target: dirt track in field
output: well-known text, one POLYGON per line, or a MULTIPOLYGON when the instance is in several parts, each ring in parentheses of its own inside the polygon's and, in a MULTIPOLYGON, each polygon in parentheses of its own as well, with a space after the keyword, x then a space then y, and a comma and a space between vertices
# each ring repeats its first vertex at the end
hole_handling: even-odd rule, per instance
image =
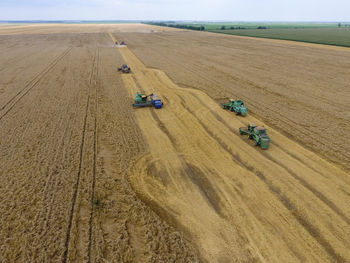
MULTIPOLYGON (((1 161, 0 172, 4 183, 0 189, 1 204, 0 249, 0 261, 123 262, 202 262, 282 262, 339 262, 348 262, 350 258, 350 178, 345 171, 328 160, 320 157, 317 147, 308 146, 316 152, 303 148, 295 139, 305 142, 302 136, 286 137, 285 124, 278 131, 273 123, 253 113, 242 119, 221 109, 217 99, 232 94, 232 90, 219 88, 225 82, 211 82, 211 78, 228 81, 206 72, 207 95, 196 86, 203 73, 195 71, 187 71, 188 77, 184 78, 188 66, 181 63, 191 46, 199 45, 210 51, 212 46, 201 42, 201 35, 196 36, 177 30, 170 31, 142 25, 88 26, 24 27, 24 36, 19 29, 0 29, 1 62, 0 67, 0 147, 1 161), (272 140, 271 148, 266 151, 254 147, 248 139, 237 134, 238 128, 249 122, 265 125, 272 140), (149 108, 131 110, 132 97, 136 91, 159 94, 165 103, 164 108, 160 110, 149 108), (174 49, 170 46, 175 34, 190 43, 174 49), (120 75, 115 69, 124 62, 131 66, 132 74, 120 75), (116 39, 130 41, 130 48, 116 48, 113 44, 116 39), (141 57, 146 61, 159 69, 147 67, 141 57), (179 78, 174 80, 174 71, 179 71, 179 78), (192 79, 192 84, 178 84, 192 79), (163 53, 168 45, 168 52, 177 55, 163 53), (150 48, 147 52, 141 43, 150 48), (158 44, 159 54, 154 51, 158 44), (163 71, 163 66, 172 79, 163 71), (181 49, 185 56, 179 56, 181 49)), ((254 41, 231 38, 233 43, 254 50, 254 41)), ((287 109, 280 109, 279 119, 272 110, 268 116, 281 123, 285 123, 287 109)), ((216 49, 226 47, 227 36, 214 35, 219 39, 216 49)), ((196 69, 208 66, 188 55, 188 63, 198 63, 196 69)), ((271 93, 268 89, 260 96, 262 103, 271 99, 271 93)), ((340 90, 339 104, 347 101, 346 93, 340 90)), ((259 109, 259 103, 254 104, 248 99, 253 112, 259 109)), ((290 99, 280 96, 281 102, 276 99, 276 106, 290 99)), ((294 49, 287 44, 280 43, 285 50, 294 49)), ((319 97, 314 96, 309 104, 316 103, 319 97)), ((329 147, 336 148, 336 138, 329 147)), ((307 134, 309 127, 304 127, 303 132, 307 134)), ((206 52, 209 61, 213 56, 206 52)), ((348 117, 339 113, 340 119, 348 117)), ((250 65, 242 65, 247 71, 250 65)))

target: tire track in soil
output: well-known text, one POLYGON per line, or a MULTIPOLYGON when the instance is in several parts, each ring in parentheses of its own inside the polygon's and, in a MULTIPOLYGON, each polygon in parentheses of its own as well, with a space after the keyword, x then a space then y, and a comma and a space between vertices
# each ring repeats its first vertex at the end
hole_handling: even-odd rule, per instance
POLYGON ((73 220, 74 212, 77 198, 80 181, 80 179, 82 167, 83 156, 84 152, 85 138, 87 126, 88 111, 90 103, 90 99, 91 93, 90 95, 92 79, 94 73, 96 57, 97 57, 96 53, 95 53, 90 76, 88 92, 88 96, 85 109, 85 114, 82 132, 82 138, 80 146, 80 154, 78 170, 77 178, 73 188, 73 194, 71 207, 66 237, 65 244, 64 248, 65 246, 64 252, 62 258, 62 263, 66 263, 69 249, 69 245, 73 220))
POLYGON ((94 128, 94 141, 93 145, 94 149, 93 162, 92 181, 91 190, 91 209, 89 221, 89 234, 88 253, 88 262, 91 262, 92 237, 93 225, 93 218, 95 199, 95 191, 96 173, 96 169, 97 147, 97 125, 98 103, 98 99, 99 77, 99 73, 100 53, 99 48, 97 48, 97 58, 96 69, 97 83, 95 83, 96 88, 95 91, 95 107, 94 128))
POLYGON ((7 110, 0 117, 0 121, 13 109, 16 104, 34 88, 46 74, 50 72, 59 62, 60 61, 74 48, 72 47, 66 50, 51 63, 50 62, 49 66, 39 73, 21 90, 6 103, 0 108, 0 111, 4 111, 7 106, 9 106, 7 110), (15 102, 11 105, 10 105, 13 101, 15 102), (15 99, 18 98, 17 100, 15 99))

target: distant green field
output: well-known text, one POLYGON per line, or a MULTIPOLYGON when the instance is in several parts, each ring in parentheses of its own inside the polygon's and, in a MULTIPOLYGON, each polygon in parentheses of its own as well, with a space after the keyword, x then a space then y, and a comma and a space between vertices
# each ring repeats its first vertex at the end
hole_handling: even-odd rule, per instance
POLYGON ((166 26, 211 32, 235 35, 287 40, 323 44, 350 47, 350 23, 341 23, 340 25, 337 23, 270 23, 264 22, 260 23, 254 22, 237 23, 231 22, 201 22, 195 23, 166 22, 162 23, 153 23, 162 26, 166 26))
POLYGON ((304 28, 302 29, 256 29, 234 30, 212 30, 212 32, 237 35, 276 39, 297 41, 304 42, 333 45, 343 46, 350 47, 350 28, 304 28))

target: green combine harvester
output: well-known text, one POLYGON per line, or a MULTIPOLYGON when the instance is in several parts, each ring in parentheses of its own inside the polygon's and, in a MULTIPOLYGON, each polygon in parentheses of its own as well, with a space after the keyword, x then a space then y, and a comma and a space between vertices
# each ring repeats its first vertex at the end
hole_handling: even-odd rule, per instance
POLYGON ((155 94, 146 95, 138 92, 138 93, 135 94, 134 98, 134 102, 133 107, 153 107, 157 109, 158 109, 162 108, 163 104, 163 103, 159 97, 155 94), (149 100, 148 101, 148 96, 151 99, 149 100))
POLYGON ((265 127, 261 126, 256 126, 253 124, 249 125, 248 124, 248 128, 243 127, 239 128, 239 131, 241 135, 248 135, 249 137, 249 139, 251 139, 255 142, 255 146, 259 146, 258 145, 263 149, 268 149, 270 140, 269 136, 267 135, 265 127))
POLYGON ((222 104, 223 109, 227 109, 231 111, 236 113, 236 115, 240 115, 245 116, 247 115, 247 110, 242 100, 238 100, 230 99, 229 102, 230 103, 222 104))

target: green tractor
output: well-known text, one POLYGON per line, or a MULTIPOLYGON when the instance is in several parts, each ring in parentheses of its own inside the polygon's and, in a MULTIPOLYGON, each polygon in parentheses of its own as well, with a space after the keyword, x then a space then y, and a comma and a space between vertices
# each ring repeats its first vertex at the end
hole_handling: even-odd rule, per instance
POLYGON ((231 111, 236 113, 236 115, 240 115, 245 116, 247 115, 247 110, 242 100, 238 100, 230 99, 229 102, 230 103, 222 104, 223 109, 227 109, 231 111))
POLYGON ((255 146, 259 146, 258 145, 263 149, 268 149, 270 140, 269 136, 267 135, 265 127, 261 126, 256 126, 253 124, 249 125, 248 124, 248 128, 243 127, 239 128, 239 131, 241 135, 248 135, 250 140, 252 138, 255 143, 255 146))

